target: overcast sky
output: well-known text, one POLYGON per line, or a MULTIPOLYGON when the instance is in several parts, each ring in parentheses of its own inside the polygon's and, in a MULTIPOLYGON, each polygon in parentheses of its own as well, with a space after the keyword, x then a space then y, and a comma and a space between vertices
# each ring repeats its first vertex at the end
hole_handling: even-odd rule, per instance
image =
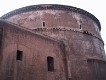
MULTIPOLYGON (((106 8, 105 10, 106 6, 106 0, 0 0, 0 16, 2 16, 2 15, 7 13, 15 9, 16 9, 26 6, 40 4, 59 4, 68 5, 80 8, 85 10, 91 13, 96 16, 99 20, 101 24, 101 34, 103 39, 106 45, 106 40, 105 34, 106 36, 106 30, 105 32, 106 28, 106 8)), ((105 47, 105 52, 106 50, 106 46, 105 47)))

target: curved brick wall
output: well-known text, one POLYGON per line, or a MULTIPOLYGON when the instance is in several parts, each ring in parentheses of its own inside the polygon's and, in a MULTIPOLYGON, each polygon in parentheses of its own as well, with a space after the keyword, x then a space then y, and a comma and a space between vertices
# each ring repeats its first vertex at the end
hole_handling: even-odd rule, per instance
POLYGON ((1 18, 19 25, 30 29, 42 28, 46 27, 44 28, 51 28, 49 27, 56 28, 54 27, 59 28, 71 28, 76 29, 85 30, 99 37, 100 39, 101 37, 99 32, 101 29, 101 27, 99 21, 96 17, 89 13, 81 9, 70 6, 58 5, 34 5, 32 6, 24 7, 13 11, 9 13, 8 13, 1 17, 1 18), (44 22, 44 27, 43 25, 44 22))
MULTIPOLYGON (((36 17, 36 15, 33 15, 38 13, 36 12, 37 10, 39 14, 39 11, 43 10, 45 12, 50 13, 51 12, 51 14, 59 13, 58 16, 59 18, 59 15, 61 14, 61 17, 62 15, 63 17, 64 15, 63 20, 64 18, 65 17, 64 14, 62 14, 61 13, 62 12, 60 11, 65 12, 71 14, 72 13, 73 14, 77 14, 73 17, 77 17, 77 20, 79 16, 80 17, 79 13, 80 14, 84 15, 90 18, 98 25, 99 29, 101 29, 100 23, 98 19, 94 16, 88 12, 78 8, 70 6, 60 5, 54 5, 56 4, 52 5, 54 4, 46 5, 47 4, 43 5, 36 5, 24 7, 10 12, 2 16, 1 19, 8 19, 17 15, 17 16, 23 18, 21 19, 25 19, 25 14, 26 16, 26 18, 30 18, 32 21, 34 18, 33 19, 30 17, 28 16, 32 16, 31 15, 36 17), (48 12, 48 10, 52 10, 53 11, 48 12), (30 13, 27 13, 28 12, 30 13)), ((22 23, 24 22, 20 21, 18 22, 22 23)), ((17 21, 17 23, 19 19, 18 17, 17 21)), ((40 12, 41 14, 43 13, 41 12, 40 12)), ((67 14, 66 18, 68 16, 67 14)), ((46 16, 45 17, 48 19, 46 16)), ((57 16, 54 16, 56 17, 57 17, 57 16)))
POLYGON ((60 41, 61 42, 62 40, 63 44, 59 46, 62 47, 63 51, 62 52, 66 55, 65 57, 67 64, 68 65, 64 66, 68 68, 67 77, 68 75, 67 80, 100 80, 105 80, 106 78, 103 73, 106 73, 105 70, 104 66, 106 66, 105 62, 106 56, 105 58, 104 44, 100 34, 101 27, 99 21, 96 17, 89 13, 81 9, 69 6, 59 5, 53 5, 49 4, 51 5, 38 5, 30 6, 18 9, 6 14, 0 18, 3 19, 19 25, 22 27, 24 27, 32 30, 35 32, 40 33, 53 38, 60 41), (99 73, 101 74, 98 78, 94 76, 97 75, 97 77, 99 73), (96 70, 97 72, 96 74, 93 70, 96 70), (103 72, 99 69, 103 69, 104 72, 103 72))

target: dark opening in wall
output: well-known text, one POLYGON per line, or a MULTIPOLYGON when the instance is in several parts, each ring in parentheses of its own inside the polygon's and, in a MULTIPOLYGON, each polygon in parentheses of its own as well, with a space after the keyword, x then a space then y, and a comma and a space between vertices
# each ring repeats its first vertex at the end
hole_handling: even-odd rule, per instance
POLYGON ((80 29, 82 29, 82 26, 80 24, 80 29))
POLYGON ((21 60, 22 62, 23 52, 24 51, 17 50, 16 59, 17 60, 21 60))
POLYGON ((46 23, 44 21, 42 24, 42 27, 45 27, 46 25, 46 23))
POLYGON ((49 56, 48 55, 47 60, 48 71, 54 71, 54 58, 49 56))

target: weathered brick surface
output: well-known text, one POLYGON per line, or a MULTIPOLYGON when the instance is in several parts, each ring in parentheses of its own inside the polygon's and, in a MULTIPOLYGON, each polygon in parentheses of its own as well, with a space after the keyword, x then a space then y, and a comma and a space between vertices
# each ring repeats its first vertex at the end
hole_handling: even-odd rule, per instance
POLYGON ((9 13, 8 15, 2 17, 5 21, 1 21, 0 25, 1 27, 0 31, 1 36, 0 39, 1 45, 0 43, 1 49, 0 47, 1 55, 0 53, 1 60, 0 64, 1 70, 0 80, 30 80, 28 79, 35 80, 87 80, 106 80, 106 68, 105 70, 106 64, 106 58, 104 48, 104 43, 101 37, 100 32, 100 24, 96 18, 91 14, 80 9, 70 7, 56 6, 43 5, 39 7, 37 7, 38 11, 34 6, 33 8, 29 8, 27 7, 22 9, 22 13, 20 8, 20 10, 16 10, 16 12, 9 13), (54 72, 51 72, 47 71, 47 56, 51 56, 54 57, 54 65, 55 69, 54 72), (17 61, 16 58, 16 52, 18 49, 23 51, 24 55, 23 57, 23 61, 17 61), (9 23, 10 22, 11 22, 19 25, 19 26, 9 23), (44 21, 46 26, 42 26, 44 21), (9 22, 6 22, 7 19, 9 22))
POLYGON ((66 80, 65 73, 64 61, 63 57, 63 53, 62 53, 60 48, 59 47, 59 43, 50 39, 45 38, 40 35, 38 35, 34 33, 28 32, 30 31, 23 30, 14 26, 7 24, 3 24, 3 28, 2 49, 2 59, 0 67, 1 67, 0 72, 0 80, 29 80, 29 79, 33 80, 37 79, 38 80, 66 80), (47 68, 47 56, 55 57, 54 58, 54 65, 55 71, 53 72, 48 71, 47 68), (19 50, 23 51, 23 59, 22 61, 16 60, 16 51, 19 50))
POLYGON ((18 15, 15 15, 7 19, 9 21, 22 26, 32 29, 38 28, 42 28, 42 22, 45 22, 45 27, 59 27, 59 28, 63 27, 67 27, 71 28, 80 29, 80 25, 84 31, 85 30, 92 32, 92 34, 98 34, 99 36, 99 30, 97 24, 91 19, 84 15, 82 15, 78 13, 67 11, 67 12, 59 10, 39 10, 41 11, 37 10, 39 11, 33 11, 22 13, 18 15))

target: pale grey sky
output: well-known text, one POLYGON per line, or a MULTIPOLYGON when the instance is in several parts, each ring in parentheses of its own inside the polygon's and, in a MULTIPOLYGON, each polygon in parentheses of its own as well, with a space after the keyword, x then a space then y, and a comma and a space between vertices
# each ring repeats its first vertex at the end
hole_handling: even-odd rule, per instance
MULTIPOLYGON (((15 9, 16 9, 26 6, 40 4, 59 4, 68 5, 80 8, 85 10, 91 13, 96 17, 98 18, 101 24, 101 34, 103 39, 106 45, 106 39, 105 34, 106 36, 106 30, 105 32, 106 28, 106 22, 105 24, 106 18, 106 8, 105 10, 106 6, 106 0, 0 0, 0 16, 2 16, 2 15, 7 13, 15 9)), ((106 51, 106 47, 105 45, 105 49, 106 51)))

